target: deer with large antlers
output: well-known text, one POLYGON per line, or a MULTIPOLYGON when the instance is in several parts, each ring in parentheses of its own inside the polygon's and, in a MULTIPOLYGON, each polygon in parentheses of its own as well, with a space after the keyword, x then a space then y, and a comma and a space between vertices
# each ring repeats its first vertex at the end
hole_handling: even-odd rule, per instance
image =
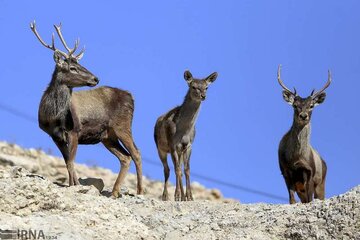
POLYGON ((88 86, 93 87, 97 85, 99 81, 97 77, 78 63, 84 53, 84 48, 76 55, 74 55, 80 42, 76 40, 74 48, 69 48, 65 41, 61 32, 61 25, 54 25, 56 31, 62 43, 67 51, 67 53, 55 48, 54 34, 52 34, 52 46, 46 44, 39 35, 34 22, 29 25, 31 29, 42 45, 54 52, 55 69, 50 83, 43 95, 40 104, 38 114, 39 127, 48 134, 49 134, 63 155, 69 175, 69 186, 78 185, 79 183, 74 167, 74 161, 78 144, 95 144, 102 142, 107 149, 119 159, 121 166, 120 170, 112 191, 112 195, 117 198, 120 194, 120 187, 128 171, 132 159, 134 160, 137 173, 137 193, 142 194, 142 166, 140 153, 133 140, 131 127, 132 123, 134 107, 134 101, 132 95, 128 92, 120 89, 109 87, 100 87, 95 89, 77 92, 73 92, 73 88, 77 87, 88 86))
POLYGON ((325 197, 325 182, 327 167, 325 162, 314 148, 310 144, 310 123, 312 112, 314 107, 324 102, 326 96, 325 89, 331 84, 331 74, 329 70, 328 74, 328 78, 327 82, 323 88, 315 93, 314 89, 309 96, 305 98, 300 97, 297 93, 295 88, 293 92, 286 87, 280 77, 281 65, 278 66, 278 81, 283 90, 283 98, 288 104, 292 105, 294 110, 293 123, 289 131, 285 134, 280 142, 278 153, 280 169, 285 181, 288 191, 290 204, 296 203, 294 193, 296 192, 302 203, 307 203, 312 201, 314 197, 323 200, 325 197))
POLYGON ((162 162, 164 169, 164 175, 165 179, 162 200, 169 200, 167 188, 170 171, 167 160, 167 154, 170 153, 171 155, 175 170, 176 178, 175 201, 185 201, 185 200, 189 201, 193 200, 190 183, 190 157, 192 149, 192 145, 195 135, 195 124, 200 108, 201 103, 206 97, 206 93, 209 85, 216 80, 217 76, 216 72, 203 79, 199 79, 193 78, 192 74, 188 71, 185 71, 184 76, 189 88, 182 105, 174 108, 157 119, 154 131, 154 136, 159 156, 162 162), (184 192, 182 182, 182 164, 184 164, 186 183, 186 195, 184 192))

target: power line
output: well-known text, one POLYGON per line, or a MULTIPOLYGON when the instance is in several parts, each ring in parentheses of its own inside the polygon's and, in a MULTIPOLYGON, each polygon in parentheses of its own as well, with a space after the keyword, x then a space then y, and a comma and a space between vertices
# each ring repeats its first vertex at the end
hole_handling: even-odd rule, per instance
MULTIPOLYGON (((214 183, 231 188, 237 190, 259 195, 278 200, 283 201, 287 201, 288 199, 277 195, 262 191, 251 188, 228 182, 214 178, 209 177, 193 172, 191 172, 191 176, 200 179, 210 182, 214 183)), ((157 161, 155 161, 145 157, 142 157, 143 161, 157 166, 162 166, 162 164, 157 161)))
POLYGON ((37 119, 32 116, 31 116, 20 111, 8 105, 3 105, 5 104, 0 103, 0 109, 13 115, 28 121, 31 122, 36 123, 38 122, 37 119))
MULTIPOLYGON (((251 188, 228 182, 214 178, 205 176, 204 175, 193 172, 192 171, 191 176, 192 176, 199 179, 214 183, 234 189, 240 191, 247 192, 253 194, 262 196, 282 201, 287 201, 287 199, 283 197, 270 193, 251 188)), ((38 122, 37 119, 14 108, 8 105, 7 105, 0 103, 0 110, 2 110, 29 122, 36 123, 38 122)), ((163 165, 162 164, 149 158, 145 157, 142 157, 143 161, 156 166, 160 167, 163 165)))

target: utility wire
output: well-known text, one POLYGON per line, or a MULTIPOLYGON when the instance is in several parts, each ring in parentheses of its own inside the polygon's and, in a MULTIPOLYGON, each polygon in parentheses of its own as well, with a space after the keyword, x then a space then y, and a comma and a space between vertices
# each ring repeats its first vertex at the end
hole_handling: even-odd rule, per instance
POLYGON ((36 123, 38 122, 37 119, 32 116, 31 116, 20 111, 8 105, 3 105, 5 104, 0 103, 0 109, 6 112, 23 119, 30 122, 36 123))
MULTIPOLYGON (((270 198, 286 202, 288 200, 286 198, 273 194, 255 189, 228 182, 214 178, 205 176, 194 172, 190 173, 193 177, 224 186, 240 191, 247 192, 253 194, 270 198)), ((32 116, 31 116, 16 109, 8 105, 2 104, 0 101, 0 110, 2 110, 13 115, 29 122, 36 123, 37 125, 38 121, 38 120, 32 116)), ((162 165, 159 161, 155 161, 149 158, 143 157, 143 161, 156 166, 161 167, 162 165)))
MULTIPOLYGON (((287 201, 288 199, 283 197, 266 192, 254 189, 236 184, 227 182, 225 181, 210 177, 205 176, 194 172, 191 172, 191 176, 200 179, 210 182, 218 184, 224 186, 241 191, 250 193, 263 196, 274 199, 282 201, 287 201)), ((162 166, 162 164, 157 161, 155 161, 145 157, 142 157, 143 161, 157 166, 162 166)))

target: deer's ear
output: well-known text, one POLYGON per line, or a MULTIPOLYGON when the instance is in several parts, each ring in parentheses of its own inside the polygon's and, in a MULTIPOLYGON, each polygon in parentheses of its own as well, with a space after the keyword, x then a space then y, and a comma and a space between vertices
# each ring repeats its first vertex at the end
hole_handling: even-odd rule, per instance
POLYGON ((189 84, 193 81, 193 77, 190 71, 188 70, 187 69, 184 73, 184 78, 187 82, 189 84))
POLYGON ((61 66, 59 67, 63 66, 64 62, 63 56, 57 51, 55 51, 53 56, 54 62, 55 60, 56 65, 61 66))
POLYGON ((206 82, 209 84, 213 83, 217 78, 218 75, 217 72, 215 72, 211 74, 206 78, 206 82))
POLYGON ((292 93, 287 91, 284 91, 282 92, 283 98, 288 104, 293 105, 295 97, 293 93, 292 95, 292 93))
POLYGON ((315 107, 316 106, 320 104, 323 103, 326 97, 326 93, 324 92, 321 93, 313 99, 315 107))

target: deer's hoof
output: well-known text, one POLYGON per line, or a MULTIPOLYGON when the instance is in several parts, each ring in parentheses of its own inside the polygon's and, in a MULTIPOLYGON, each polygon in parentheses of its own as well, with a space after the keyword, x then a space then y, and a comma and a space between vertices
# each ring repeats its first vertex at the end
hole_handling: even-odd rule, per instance
POLYGON ((74 185, 80 185, 79 179, 75 178, 74 181, 74 185))
POLYGON ((163 194, 162 197, 162 201, 168 201, 169 199, 168 194, 163 194))
POLYGON ((113 191, 112 194, 111 198, 112 197, 114 199, 121 197, 121 196, 120 192, 116 191, 113 191))
POLYGON ((180 196, 179 195, 175 195, 175 201, 180 201, 180 196))
POLYGON ((139 189, 138 187, 137 191, 137 195, 141 195, 144 194, 144 190, 141 188, 139 189))

